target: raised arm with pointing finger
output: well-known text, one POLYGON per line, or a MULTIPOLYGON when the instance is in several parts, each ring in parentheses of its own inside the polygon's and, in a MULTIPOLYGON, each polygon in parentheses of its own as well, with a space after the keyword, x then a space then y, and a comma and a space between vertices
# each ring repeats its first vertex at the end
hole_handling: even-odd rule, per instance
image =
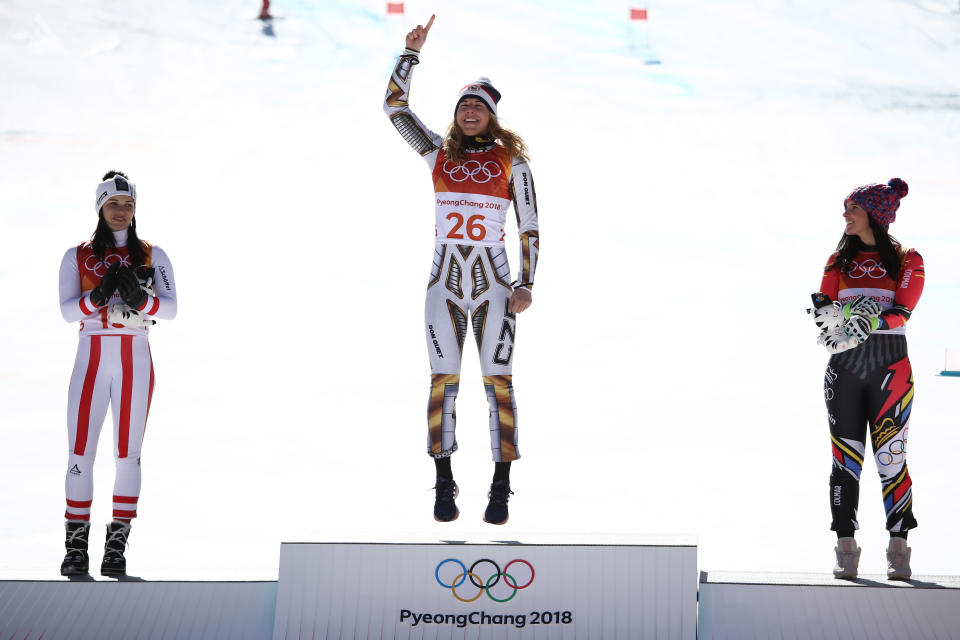
POLYGON ((426 128, 416 115, 409 108, 409 96, 410 84, 413 67, 419 63, 419 55, 435 16, 431 16, 426 27, 419 25, 406 35, 406 47, 400 56, 391 77, 384 103, 384 109, 394 125, 409 145, 423 157, 440 148, 444 139, 426 128))
POLYGON ((404 48, 391 75, 383 108, 403 139, 424 158, 431 173, 435 195, 435 253, 427 290, 425 333, 432 374, 428 416, 428 453, 436 460, 437 477, 434 516, 438 521, 451 521, 460 515, 454 501, 457 491, 450 465, 450 456, 456 449, 454 405, 458 391, 461 355, 470 329, 478 346, 485 388, 490 407, 490 432, 495 470, 484 520, 501 525, 508 519, 509 473, 511 461, 518 459, 515 398, 512 383, 512 360, 517 313, 528 309, 539 255, 539 231, 535 189, 523 138, 500 125, 496 114, 501 95, 488 78, 481 78, 460 89, 454 109, 454 119, 442 137, 425 126, 409 107, 411 77, 436 16, 432 16, 426 25, 418 25, 407 34, 404 48), (515 280, 511 277, 505 246, 505 219, 511 204, 516 215, 520 244, 520 266, 515 280))

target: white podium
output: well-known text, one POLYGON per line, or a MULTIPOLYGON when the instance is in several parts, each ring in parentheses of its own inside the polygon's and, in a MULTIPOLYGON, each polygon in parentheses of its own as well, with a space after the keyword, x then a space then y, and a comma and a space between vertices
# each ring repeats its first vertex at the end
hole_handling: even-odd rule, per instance
POLYGON ((178 581, 162 582, 106 580, 83 582, 61 580, 0 581, 0 639, 12 640, 266 640, 272 631, 277 582, 194 582, 178 581))
POLYGON ((700 581, 699 638, 736 640, 754 638, 858 640, 960 638, 960 579, 953 577, 932 577, 916 576, 908 583, 887 580, 885 576, 864 575, 854 580, 838 580, 827 574, 736 573, 702 572, 700 581))
POLYGON ((691 537, 582 537, 577 542, 561 543, 552 535, 548 544, 526 536, 523 542, 476 541, 385 543, 282 543, 273 640, 313 638, 442 638, 446 639, 527 638, 625 638, 692 639, 696 637, 697 577, 695 540, 691 537))

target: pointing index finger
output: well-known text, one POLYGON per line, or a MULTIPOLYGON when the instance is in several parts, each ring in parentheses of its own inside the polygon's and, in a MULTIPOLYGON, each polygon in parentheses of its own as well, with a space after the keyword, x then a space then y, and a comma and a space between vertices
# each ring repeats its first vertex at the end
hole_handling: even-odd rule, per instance
POLYGON ((435 14, 432 14, 431 17, 426 25, 425 24, 424 31, 428 33, 433 23, 435 18, 435 14))

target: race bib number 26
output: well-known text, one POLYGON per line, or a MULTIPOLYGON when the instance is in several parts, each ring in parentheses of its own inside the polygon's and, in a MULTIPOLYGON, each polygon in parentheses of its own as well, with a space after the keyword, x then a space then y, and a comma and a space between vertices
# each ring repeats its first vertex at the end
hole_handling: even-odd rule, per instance
POLYGON ((438 241, 465 244, 499 245, 504 242, 504 213, 507 207, 506 203, 485 200, 475 201, 463 199, 445 200, 437 198, 437 218, 436 233, 438 241))
MULTIPOLYGON (((447 233, 446 238, 460 240, 464 239, 463 231, 465 230, 467 235, 471 240, 479 242, 486 239, 486 229, 483 225, 485 218, 483 215, 475 214, 466 219, 466 223, 464 227, 464 219, 463 215, 457 212, 450 212, 446 217, 454 222, 453 227, 447 233)), ((499 241, 504 241, 502 228, 500 234, 499 241)))

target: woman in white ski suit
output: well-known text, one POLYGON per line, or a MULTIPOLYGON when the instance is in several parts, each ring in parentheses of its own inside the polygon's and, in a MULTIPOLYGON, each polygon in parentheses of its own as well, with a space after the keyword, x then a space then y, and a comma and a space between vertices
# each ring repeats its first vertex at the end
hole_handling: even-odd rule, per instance
POLYGON ((464 87, 458 97, 454 122, 444 138, 428 129, 408 107, 412 69, 419 62, 420 50, 433 21, 433 16, 426 27, 417 26, 407 37, 407 46, 392 73, 384 104, 385 113, 409 145, 423 157, 431 173, 435 192, 436 248, 427 290, 425 333, 432 374, 428 410, 428 452, 437 462, 438 480, 435 518, 444 521, 455 519, 459 513, 453 503, 457 488, 449 471, 449 456, 457 449, 455 403, 459 385, 462 350, 470 327, 478 346, 484 385, 490 408, 490 432, 493 461, 498 465, 490 493, 503 503, 486 520, 498 524, 506 521, 506 500, 509 493, 509 462, 518 459, 515 400, 512 385, 512 363, 517 313, 529 307, 539 250, 539 229, 533 180, 522 139, 500 126, 495 115, 500 95, 485 78, 464 87), (520 240, 520 269, 516 280, 511 278, 505 245, 505 218, 511 203, 515 209, 520 240))
POLYGON ((79 345, 69 389, 67 414, 69 454, 66 476, 66 505, 67 553, 61 568, 62 575, 81 575, 88 571, 87 542, 93 491, 93 469, 99 437, 108 406, 112 406, 116 471, 113 494, 113 520, 108 526, 107 543, 101 571, 105 575, 123 575, 126 566, 123 553, 132 518, 136 517, 141 481, 140 453, 155 380, 148 338, 149 326, 155 323, 154 318, 174 319, 177 307, 173 268, 164 250, 139 239, 136 233, 136 187, 123 173, 110 171, 97 187, 95 207, 99 220, 93 239, 67 250, 60 266, 59 287, 61 313, 67 322, 80 322, 79 345))

